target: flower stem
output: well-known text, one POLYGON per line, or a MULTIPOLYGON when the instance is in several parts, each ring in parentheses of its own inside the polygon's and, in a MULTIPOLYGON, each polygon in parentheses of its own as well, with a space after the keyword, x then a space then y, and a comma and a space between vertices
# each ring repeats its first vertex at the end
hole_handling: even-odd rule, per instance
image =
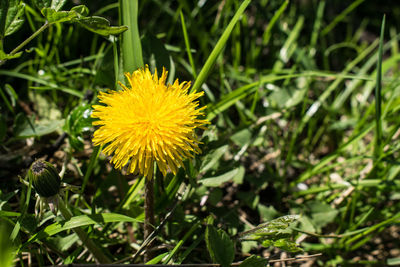
MULTIPOLYGON (((86 232, 81 229, 82 228, 76 227, 78 228, 73 228, 74 231, 78 236, 82 242, 86 247, 94 256, 99 263, 112 263, 111 259, 107 257, 105 253, 89 238, 86 232)), ((64 218, 67 220, 71 219, 73 215, 64 202, 60 196, 59 198, 59 209, 64 218)))
MULTIPOLYGON (((144 207, 145 211, 144 232, 144 240, 145 240, 150 236, 154 229, 153 228, 155 222, 154 215, 154 181, 152 177, 145 177, 146 181, 145 182, 145 198, 144 207)), ((149 243, 144 257, 144 262, 147 262, 153 258, 153 254, 151 250, 153 246, 152 243, 149 243)))
MULTIPOLYGON (((38 35, 50 26, 50 24, 47 20, 40 28, 29 37, 20 44, 7 55, 12 56, 14 55, 26 45, 38 35)), ((8 60, 6 59, 2 60, 0 60, 0 66, 6 62, 8 60)))

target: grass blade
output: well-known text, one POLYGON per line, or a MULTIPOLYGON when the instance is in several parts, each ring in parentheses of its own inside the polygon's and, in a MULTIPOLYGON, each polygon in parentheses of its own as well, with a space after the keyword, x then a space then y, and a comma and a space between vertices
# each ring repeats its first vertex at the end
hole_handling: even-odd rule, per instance
POLYGON ((230 35, 234 27, 239 20, 245 9, 249 4, 252 0, 247 0, 242 3, 234 16, 228 25, 220 38, 217 43, 215 47, 206 61, 197 78, 194 83, 193 88, 192 86, 191 92, 196 91, 201 87, 205 80, 208 76, 217 58, 220 54, 230 35))
POLYGON ((184 38, 186 49, 188 56, 189 61, 192 69, 192 74, 195 80, 197 77, 197 75, 196 70, 191 52, 191 50, 188 35, 186 25, 182 11, 181 10, 180 15, 181 21, 184 38))
POLYGON ((123 71, 126 72, 131 72, 135 70, 144 66, 143 61, 142 54, 142 50, 139 32, 138 25, 138 0, 120 0, 120 9, 122 21, 122 24, 126 25, 130 28, 122 34, 122 49, 123 71))
POLYGON ((381 108, 381 104, 382 100, 381 98, 382 84, 381 86, 382 78, 382 61, 383 47, 383 43, 385 23, 385 16, 384 14, 382 21, 380 37, 379 43, 377 69, 377 74, 375 92, 375 111, 376 131, 374 151, 374 156, 377 161, 382 153, 382 127, 381 108))

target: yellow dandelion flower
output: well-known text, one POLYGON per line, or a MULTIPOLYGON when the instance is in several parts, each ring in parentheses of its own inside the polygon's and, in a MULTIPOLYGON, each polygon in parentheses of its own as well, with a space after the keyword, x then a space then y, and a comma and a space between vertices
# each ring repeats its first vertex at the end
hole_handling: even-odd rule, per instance
POLYGON ((160 79, 157 74, 157 69, 153 76, 146 65, 146 68, 137 70, 132 73, 124 73, 130 84, 130 89, 121 83, 122 91, 110 91, 98 94, 99 102, 104 105, 93 105, 92 117, 98 119, 92 124, 100 126, 94 133, 93 140, 94 145, 107 145, 103 151, 107 155, 112 156, 111 161, 118 170, 127 165, 127 173, 139 173, 147 177, 151 177, 155 160, 164 177, 170 169, 175 175, 179 167, 183 165, 183 160, 201 152, 198 146, 198 141, 194 132, 197 127, 201 127, 209 121, 197 118, 203 115, 204 107, 198 108, 199 104, 197 100, 204 92, 197 92, 188 93, 190 82, 179 83, 177 79, 173 84, 166 85, 167 72, 164 68, 160 79))

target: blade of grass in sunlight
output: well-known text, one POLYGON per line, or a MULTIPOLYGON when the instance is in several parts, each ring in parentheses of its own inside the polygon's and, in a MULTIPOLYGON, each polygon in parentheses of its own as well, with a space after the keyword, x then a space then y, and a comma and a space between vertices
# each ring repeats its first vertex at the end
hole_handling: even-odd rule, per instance
POLYGON ((122 49, 123 71, 126 72, 131 72, 135 70, 144 66, 142 55, 142 51, 138 25, 138 0, 120 0, 120 11, 122 15, 122 24, 128 26, 128 30, 122 34, 122 49))
POLYGON ((193 59, 190 46, 188 35, 185 20, 182 11, 180 11, 180 15, 182 27, 182 30, 184 38, 186 49, 188 57, 192 70, 192 74, 194 79, 198 78, 197 77, 197 74, 195 65, 193 59))
POLYGON ((251 0, 245 0, 240 6, 232 19, 219 39, 215 47, 210 54, 205 63, 193 85, 190 92, 198 91, 208 76, 218 56, 219 56, 223 49, 234 27, 238 21, 248 5, 250 4, 251 0))

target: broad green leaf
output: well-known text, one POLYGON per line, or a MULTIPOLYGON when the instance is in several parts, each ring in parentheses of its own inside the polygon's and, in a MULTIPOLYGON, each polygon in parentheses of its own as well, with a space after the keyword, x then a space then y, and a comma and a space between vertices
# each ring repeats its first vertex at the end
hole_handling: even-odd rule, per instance
POLYGON ((41 10, 41 12, 45 18, 46 18, 49 23, 56 23, 67 22, 72 21, 72 20, 77 18, 79 19, 88 15, 89 11, 87 7, 83 5, 79 5, 74 7, 69 11, 56 11, 58 10, 52 7, 46 7, 41 10))
POLYGON ((23 19, 21 17, 24 12, 24 4, 19 0, 12 0, 6 1, 2 0, 0 3, 0 40, 4 38, 4 37, 13 33, 21 27, 23 23, 23 19))
POLYGON ((75 18, 78 17, 78 13, 74 11, 56 11, 55 9, 49 8, 43 8, 41 11, 41 12, 45 18, 46 18, 49 23, 57 23, 71 21, 75 18))
POLYGON ((264 267, 268 264, 268 260, 264 258, 254 255, 252 255, 244 260, 239 266, 240 267, 264 267))
POLYGON ((76 21, 85 28, 93 32, 104 36, 120 34, 128 29, 126 26, 110 26, 110 22, 106 19, 102 17, 94 16, 90 16, 92 17, 79 18, 81 19, 75 20, 76 21))
POLYGON ((83 149, 83 142, 82 133, 89 131, 92 125, 93 120, 90 116, 92 111, 90 104, 81 104, 72 110, 68 116, 66 120, 65 124, 63 128, 68 134, 71 144, 75 149, 79 150, 83 149))
POLYGON ((39 10, 41 10, 44 8, 50 8, 56 10, 54 11, 59 11, 62 7, 65 4, 66 0, 33 0, 34 3, 39 10))
POLYGON ((222 156, 227 150, 228 149, 228 145, 224 145, 220 147, 219 147, 216 149, 207 153, 205 157, 203 158, 202 163, 200 168, 200 172, 205 172, 211 169, 218 164, 219 160, 222 156))
POLYGON ((311 220, 316 228, 320 229, 335 219, 339 211, 333 208, 328 204, 318 201, 312 201, 308 203, 307 204, 311 214, 311 220))
POLYGON ((24 245, 31 243, 37 240, 40 240, 44 238, 52 236, 60 232, 79 227, 91 225, 108 223, 115 222, 142 222, 140 220, 120 214, 112 213, 104 213, 106 214, 82 215, 73 217, 69 220, 54 223, 48 226, 36 234, 31 237, 24 245))
POLYGON ((206 245, 212 260, 217 263, 221 264, 222 267, 226 267, 230 266, 234 259, 234 244, 226 233, 226 232, 221 229, 217 230, 213 225, 207 225, 205 236, 206 245))
MULTIPOLYGON (((4 0, 0 1, 0 40, 2 40, 4 38, 5 28, 7 16, 8 10, 10 5, 11 4, 9 3, 13 1, 2 1, 4 0)), ((1 52, 1 48, 0 50, 1 52)))
POLYGON ((40 10, 42 10, 44 8, 50 7, 51 5, 51 0, 32 0, 35 6, 40 10))
POLYGON ((246 128, 246 129, 241 130, 237 132, 230 137, 233 142, 240 147, 250 142, 252 135, 251 131, 250 130, 246 128))
POLYGON ((25 5, 24 3, 20 3, 16 8, 16 13, 14 8, 11 13, 9 11, 6 22, 6 26, 4 35, 7 36, 12 34, 18 30, 23 24, 24 22, 24 17, 23 19, 25 5))
POLYGON ((18 132, 17 137, 20 138, 25 138, 42 136, 53 132, 60 129, 64 124, 64 120, 41 121, 37 122, 32 125, 31 125, 25 120, 26 124, 25 122, 23 129, 18 132))
POLYGON ((206 186, 213 187, 217 187, 226 182, 233 179, 238 173, 239 172, 239 168, 236 168, 221 175, 213 177, 208 177, 198 181, 200 183, 206 186))
POLYGON ((60 10, 63 6, 65 4, 66 0, 52 0, 51 2, 51 6, 50 6, 51 8, 56 10, 56 11, 60 10))

